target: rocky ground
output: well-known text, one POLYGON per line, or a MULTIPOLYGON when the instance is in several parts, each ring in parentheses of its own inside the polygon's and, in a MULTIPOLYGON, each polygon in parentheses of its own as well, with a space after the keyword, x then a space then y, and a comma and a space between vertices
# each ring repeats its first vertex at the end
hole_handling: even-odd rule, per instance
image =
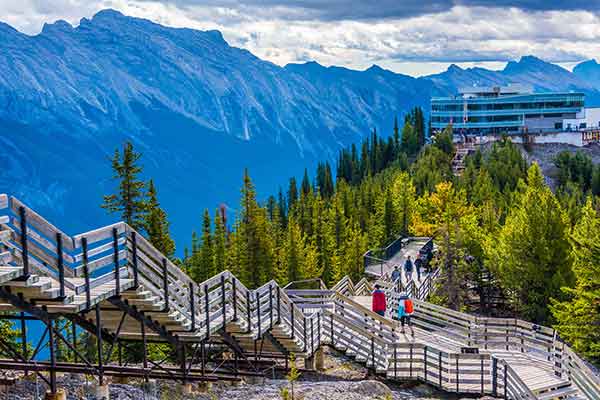
MULTIPOLYGON (((429 386, 415 383, 395 384, 369 378, 366 369, 335 352, 327 351, 325 358, 325 368, 323 372, 303 372, 294 387, 295 398, 299 400, 454 400, 461 398, 441 392, 429 386)), ((282 400, 281 390, 290 387, 289 382, 282 376, 276 376, 271 379, 264 379, 251 383, 242 382, 237 384, 216 383, 206 392, 200 392, 198 385, 193 385, 194 392, 191 396, 182 394, 180 385, 170 382, 155 383, 147 386, 133 381, 129 384, 110 384, 111 400, 214 400, 218 399, 237 400, 282 400)), ((94 381, 83 376, 67 374, 59 377, 59 387, 64 388, 67 393, 67 400, 96 400, 94 393, 94 381)), ((43 399, 45 388, 42 381, 30 380, 23 380, 12 386, 0 391, 0 400, 32 400, 43 399)))
POLYGON ((568 151, 573 153, 580 151, 591 157, 593 163, 596 164, 600 163, 600 144, 594 143, 588 145, 584 147, 578 147, 567 144, 555 144, 533 144, 527 151, 521 145, 520 147, 524 156, 529 163, 536 161, 540 166, 548 184, 553 190, 556 186, 555 178, 557 171, 557 169, 554 164, 554 160, 559 153, 563 151, 568 151))

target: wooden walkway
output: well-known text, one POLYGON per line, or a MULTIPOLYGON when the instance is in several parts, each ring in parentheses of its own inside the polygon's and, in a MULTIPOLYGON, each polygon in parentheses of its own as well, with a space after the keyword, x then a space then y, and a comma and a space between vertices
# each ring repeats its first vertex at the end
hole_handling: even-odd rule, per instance
MULTIPOLYGON (((187 381, 198 380, 237 379, 244 375, 262 375, 262 362, 287 363, 292 353, 309 364, 321 355, 320 348, 325 344, 344 352, 383 377, 394 380, 420 380, 450 392, 492 394, 509 399, 600 399, 600 382, 577 356, 560 340, 552 329, 535 326, 524 321, 478 318, 417 300, 414 318, 415 336, 401 332, 392 312, 382 317, 370 311, 371 282, 365 279, 355 284, 347 277, 330 289, 298 290, 280 288, 274 280, 254 290, 245 287, 231 272, 226 271, 197 284, 128 225, 120 223, 74 236, 68 236, 12 196, 0 195, 0 310, 24 321, 24 313, 45 323, 52 347, 52 340, 68 342, 54 326, 56 319, 66 319, 98 338, 98 349, 105 343, 111 344, 108 356, 90 360, 73 350, 80 363, 58 361, 51 350, 50 361, 40 362, 25 347, 20 355, 9 349, 12 359, 0 359, 0 369, 19 369, 37 372, 55 391, 57 371, 87 373, 98 377, 101 383, 104 375, 132 376, 187 381), (128 366, 109 358, 115 344, 124 345, 132 341, 143 343, 153 341, 169 343, 177 352, 182 366, 168 367, 147 359, 144 351, 143 365, 128 366)), ((439 272, 435 271, 420 282, 379 280, 387 292, 392 311, 396 306, 399 293, 406 292, 416 299, 425 299, 435 285, 439 272)), ((1 337, 0 348, 6 349, 1 337)))

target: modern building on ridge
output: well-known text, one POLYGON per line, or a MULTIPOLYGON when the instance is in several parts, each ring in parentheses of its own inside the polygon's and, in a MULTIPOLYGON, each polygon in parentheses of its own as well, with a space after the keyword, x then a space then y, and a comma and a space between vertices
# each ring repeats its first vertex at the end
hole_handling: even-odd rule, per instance
POLYGON ((580 92, 568 92, 534 93, 532 87, 516 84, 503 87, 473 87, 460 90, 458 95, 451 97, 435 97, 431 99, 431 130, 433 134, 451 125, 454 133, 463 136, 488 136, 536 134, 554 133, 600 126, 600 113, 590 111, 590 116, 596 120, 587 121, 584 94, 580 92))

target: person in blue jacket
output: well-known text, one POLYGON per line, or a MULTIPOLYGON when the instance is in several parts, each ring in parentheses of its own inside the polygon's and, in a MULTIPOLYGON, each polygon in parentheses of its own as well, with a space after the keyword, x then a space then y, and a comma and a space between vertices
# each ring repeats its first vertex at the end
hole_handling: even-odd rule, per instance
POLYGON ((414 335, 414 331, 411 322, 411 317, 414 311, 414 304, 407 294, 402 294, 399 299, 398 318, 401 322, 402 331, 401 331, 404 335, 405 331, 405 322, 410 329, 412 338, 414 335))

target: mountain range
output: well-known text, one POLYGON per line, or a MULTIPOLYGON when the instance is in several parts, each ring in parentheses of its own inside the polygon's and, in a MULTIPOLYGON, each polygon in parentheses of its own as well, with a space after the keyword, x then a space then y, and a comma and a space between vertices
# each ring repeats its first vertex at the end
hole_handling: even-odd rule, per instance
POLYGON ((244 167, 248 168, 262 197, 286 186, 288 177, 301 174, 306 166, 310 171, 319 160, 333 160, 341 147, 361 141, 374 128, 384 136, 391 133, 393 120, 417 105, 428 111, 430 96, 455 94, 459 87, 527 83, 539 91, 584 91, 588 105, 600 104, 600 66, 593 59, 577 65, 572 72, 529 55, 508 63, 502 71, 479 68, 462 69, 454 64, 443 73, 415 78, 373 66, 363 71, 337 67, 326 67, 314 62, 281 66, 260 59, 248 51, 228 45, 220 32, 166 27, 147 20, 129 17, 113 10, 104 10, 74 27, 63 21, 45 25, 40 35, 28 36, 0 22, 0 191, 14 194, 72 233, 115 220, 98 207, 103 195, 114 190, 109 158, 128 139, 143 155, 144 177, 156 180, 160 199, 170 217, 177 243, 188 243, 191 231, 199 227, 202 210, 224 204, 235 214, 244 167))

